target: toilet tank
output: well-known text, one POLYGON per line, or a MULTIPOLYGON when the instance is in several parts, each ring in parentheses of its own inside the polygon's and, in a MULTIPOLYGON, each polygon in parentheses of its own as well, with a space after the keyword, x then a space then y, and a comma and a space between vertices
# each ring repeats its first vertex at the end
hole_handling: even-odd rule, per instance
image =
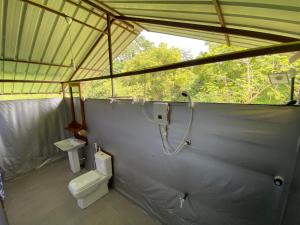
POLYGON ((95 159, 96 167, 97 171, 98 171, 104 175, 110 177, 112 176, 112 169, 111 156, 101 151, 95 153, 95 159))

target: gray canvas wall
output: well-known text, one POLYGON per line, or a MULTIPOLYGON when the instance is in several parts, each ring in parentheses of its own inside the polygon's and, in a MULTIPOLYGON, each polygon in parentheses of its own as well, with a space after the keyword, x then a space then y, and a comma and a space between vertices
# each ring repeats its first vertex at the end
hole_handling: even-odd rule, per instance
POLYGON ((8 225, 8 223, 7 216, 5 211, 2 207, 1 205, 0 207, 0 225, 8 225))
POLYGON ((67 134, 64 129, 67 125, 67 108, 62 99, 45 99, 41 100, 4 101, 0 101, 0 165, 5 171, 5 178, 11 178, 19 174, 27 172, 37 167, 43 162, 51 157, 55 156, 59 152, 53 145, 53 143, 65 138, 67 134))
MULTIPOLYGON (((279 224, 294 225, 299 224, 300 219, 297 205, 299 205, 300 167, 295 167, 298 158, 300 127, 300 107, 216 104, 196 104, 191 134, 192 145, 175 156, 168 156, 163 154, 161 140, 157 126, 146 119, 139 105, 133 105, 129 102, 124 101, 111 104, 104 100, 89 100, 85 102, 88 133, 90 146, 87 150, 89 168, 92 168, 93 156, 93 150, 92 143, 96 142, 114 156, 114 185, 120 191, 166 224, 237 225, 272 225, 279 224), (273 178, 279 175, 285 179, 284 185, 280 187, 274 185, 273 178), (185 193, 189 195, 181 209, 179 198, 185 193)), ((188 110, 185 104, 179 103, 171 103, 171 121, 169 139, 174 146, 179 142, 184 132, 188 110)), ((150 115, 152 111, 152 103, 147 103, 145 107, 150 115)))

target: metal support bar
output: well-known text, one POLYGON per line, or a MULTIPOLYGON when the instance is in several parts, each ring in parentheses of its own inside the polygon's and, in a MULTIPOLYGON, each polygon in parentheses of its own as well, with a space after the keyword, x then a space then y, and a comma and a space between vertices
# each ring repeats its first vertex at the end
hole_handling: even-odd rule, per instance
MULTIPOLYGON (((4 58, 6 59, 0 59, 0 61, 6 62, 23 63, 27 64, 40 65, 51 66, 65 68, 71 68, 71 65, 55 64, 43 62, 34 61, 30 61, 15 59, 8 59, 4 58)), ((85 70, 97 72, 102 72, 100 71, 95 69, 85 68, 80 68, 81 70, 85 70)))
MULTIPOLYGON (((240 51, 211 56, 190 60, 182 62, 175 63, 146 69, 115 74, 112 78, 125 77, 132 76, 163 71, 182 68, 207 64, 226 61, 234 60, 251 57, 255 57, 265 55, 277 54, 281 53, 297 51, 300 50, 300 40, 295 42, 286 43, 275 45, 269 46, 240 51)), ((111 78, 110 74, 109 76, 102 76, 76 80, 71 82, 80 82, 96 80, 109 79, 111 78)))
MULTIPOLYGON (((88 12, 93 14, 94 15, 106 20, 106 18, 105 16, 100 14, 100 13, 94 11, 85 6, 80 3, 77 3, 72 0, 66 0, 66 2, 67 2, 86 11, 88 11, 88 12)), ((138 33, 134 31, 134 27, 131 25, 132 26, 128 26, 128 23, 120 21, 119 22, 115 21, 114 25, 115 25, 123 29, 124 29, 133 34, 138 35, 138 33), (125 25, 122 25, 123 24, 125 25)))
POLYGON ((220 27, 206 25, 194 24, 180 22, 149 19, 144 18, 132 17, 123 16, 119 16, 115 19, 144 23, 159 25, 171 27, 188 29, 204 31, 216 33, 229 34, 248 37, 259 39, 261 39, 278 42, 290 42, 299 41, 299 39, 273 34, 260 32, 256 31, 244 30, 234 28, 220 27))
POLYGON ((1 58, 0 61, 8 62, 21 63, 31 64, 40 65, 51 66, 60 67, 67 68, 71 67, 69 65, 57 64, 46 63, 46 62, 30 61, 25 60, 13 59, 1 58))
POLYGON ((79 91, 80 107, 81 117, 81 121, 82 129, 86 129, 87 128, 86 124, 85 113, 84 100, 82 94, 82 84, 79 83, 78 85, 79 91))
MULTIPOLYGON (((221 27, 226 27, 225 22, 225 21, 222 10, 220 5, 219 0, 212 0, 213 3, 218 16, 221 27)), ((227 34, 223 35, 225 36, 225 40, 227 45, 230 46, 230 42, 229 35, 227 34)))
POLYGON ((41 92, 39 93, 0 93, 0 96, 16 95, 46 95, 50 94, 48 95, 52 94, 50 95, 55 94, 59 95, 62 93, 60 92, 41 92))
POLYGON ((291 90, 290 95, 290 101, 293 101, 294 99, 294 95, 295 81, 295 77, 292 77, 291 80, 291 88, 290 92, 291 90))
POLYGON ((56 84, 60 84, 63 82, 61 81, 56 81, 40 80, 19 80, 7 79, 1 80, 0 78, 0 83, 45 83, 56 84))
POLYGON ((100 32, 104 33, 106 32, 93 26, 83 22, 73 17, 71 17, 65 14, 48 7, 44 5, 28 0, 20 0, 22 1, 32 5, 43 9, 47 11, 63 17, 65 18, 68 17, 72 19, 73 21, 88 27, 92 29, 96 30, 100 32))
MULTIPOLYGON (((110 76, 113 76, 113 62, 112 49, 111 32, 111 21, 110 16, 111 15, 107 14, 107 22, 108 38, 108 48, 109 58, 109 62, 110 76)), ((112 77, 111 79, 111 94, 113 98, 114 96, 114 82, 112 77)))
POLYGON ((62 90, 63 98, 67 97, 66 96, 65 88, 65 84, 61 83, 62 90))
POLYGON ((70 99, 71 110, 72 118, 72 122, 75 121, 76 121, 75 112, 74 102, 73 97, 73 91, 71 86, 69 86, 69 90, 71 101, 70 99))
MULTIPOLYGON (((83 2, 93 7, 94 7, 94 8, 106 13, 107 14, 109 14, 112 18, 116 19, 116 17, 120 15, 121 17, 122 15, 120 13, 113 9, 107 6, 102 2, 98 2, 98 4, 95 3, 89 0, 82 0, 82 2, 83 2), (107 10, 108 9, 104 9, 106 8, 100 6, 100 4, 106 6, 104 7, 109 8, 111 11, 107 10), (111 12, 112 11, 114 11, 114 12, 119 15, 116 15, 111 12)), ((125 21, 120 21, 123 23, 133 28, 135 27, 131 24, 125 21)), ((139 24, 135 23, 135 24, 143 29, 148 30, 139 24)))

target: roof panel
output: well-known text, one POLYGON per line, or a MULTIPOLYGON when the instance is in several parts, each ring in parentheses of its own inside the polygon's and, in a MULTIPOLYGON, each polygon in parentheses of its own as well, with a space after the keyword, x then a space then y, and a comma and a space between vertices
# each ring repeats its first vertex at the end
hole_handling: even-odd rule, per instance
MULTIPOLYGON (((219 0, 225 23, 227 27, 249 30, 259 31, 269 33, 278 34, 290 37, 300 38, 300 1, 296 0, 285 0, 287 1, 273 0, 268 1, 256 0, 252 1, 246 0, 219 0)), ((193 1, 165 0, 147 1, 105 0, 104 3, 118 11, 125 16, 139 17, 143 18, 167 20, 189 23, 203 24, 217 26, 221 26, 216 9, 215 9, 212 1, 193 1)), ((208 36, 201 36, 202 32, 197 33, 197 31, 189 33, 193 39, 196 35, 199 39, 204 39, 208 36)), ((152 25, 151 26, 143 24, 151 31, 158 31, 158 25, 152 25)), ((175 28, 169 28, 170 32, 175 35, 180 35, 175 28)), ((247 45, 251 48, 251 40, 247 45)), ((257 46, 256 42, 252 47, 257 46)), ((185 32, 183 36, 188 36, 185 32)), ((239 46, 239 41, 235 43, 239 46)))
MULTIPOLYGON (((0 24, 0 50, 2 58, 8 59, 39 62, 41 65, 31 63, 1 62, 0 67, 0 79, 14 79, 66 81, 75 74, 74 79, 78 79, 104 75, 109 65, 107 38, 105 34, 93 50, 91 48, 102 33, 98 30, 106 30, 106 22, 105 13, 78 0, 30 0, 49 7, 74 19, 69 28, 64 16, 60 16, 55 13, 49 11, 18 0, 0 0, 1 19, 0 24), (72 55, 75 57, 76 71, 71 66, 72 55), (70 28, 71 42, 68 33, 70 28)), ((226 27, 244 30, 250 30, 283 35, 289 37, 300 38, 300 0, 272 0, 268 1, 256 0, 219 0, 226 27)), ((137 0, 111 0, 101 1, 92 0, 96 3, 119 15, 181 22, 221 27, 217 12, 211 0, 191 0, 187 1, 179 0, 155 0, 151 1, 137 0)), ((219 34, 203 31, 146 24, 140 24, 151 31, 222 43, 226 43, 224 34, 219 34)), ((129 31, 127 25, 118 20, 112 26, 112 49, 114 58, 118 56, 136 37, 142 29, 133 22, 134 31, 129 31)), ((41 92, 60 90, 60 85, 44 84, 17 84, 1 83, 0 91, 28 92, 32 91, 41 92)), ((229 35, 230 44, 248 48, 269 45, 276 42, 253 38, 229 35)))
MULTIPOLYGON (((139 11, 137 10, 154 11, 160 11, 179 12, 183 11, 193 13, 201 13, 206 14, 211 13, 215 13, 215 11, 214 7, 210 2, 204 1, 200 1, 194 2, 194 4, 189 3, 188 5, 186 1, 177 2, 172 4, 172 2, 162 1, 158 2, 152 1, 145 2, 145 1, 138 3, 134 1, 134 2, 127 1, 125 2, 117 1, 119 2, 113 2, 109 3, 109 5, 118 11, 128 10, 132 10, 139 11)), ((108 1, 105 2, 108 3, 108 1)))
MULTIPOLYGON (((17 0, 0 0, 1 19, 0 24, 0 51, 2 59, 30 61, 36 62, 34 64, 10 62, 10 61, 1 62, 0 70, 1 68, 0 79, 13 79, 67 81, 75 71, 71 65, 72 54, 77 67, 86 56, 91 47, 102 33, 98 30, 105 30, 106 26, 106 17, 104 13, 99 11, 95 11, 92 7, 76 5, 79 1, 61 0, 54 1, 38 0, 30 0, 71 17, 75 18, 69 27, 66 21, 65 17, 33 5, 17 0), (70 27, 71 41, 68 33, 70 27), (54 63, 56 66, 49 66, 54 63), (56 65, 61 65, 64 67, 60 67, 56 65), (75 21, 80 20, 82 23, 75 21), (81 23, 89 24, 88 26, 81 23)), ((12 88, 16 91, 28 92, 33 91, 44 92, 50 90, 58 90, 59 86, 44 84, 39 84, 31 85, 27 84, 17 85, 12 85, 8 83, 0 84, 0 92, 7 91, 12 88)), ((134 29, 130 28, 120 21, 114 21, 120 25, 112 27, 112 31, 119 30, 111 35, 113 41, 120 35, 128 36, 128 34, 134 33, 134 38, 140 33, 141 28, 136 25, 134 29)), ((100 42, 91 56, 97 61, 103 54, 107 54, 107 50, 106 35, 104 35, 104 41, 100 42)), ((90 63, 85 63, 80 70, 86 73, 94 73, 100 74, 95 69, 86 67, 90 63)), ((92 58, 88 57, 88 61, 92 58)), ((117 46, 112 47, 117 49, 117 46)), ((125 47, 118 52, 121 52, 125 47)))

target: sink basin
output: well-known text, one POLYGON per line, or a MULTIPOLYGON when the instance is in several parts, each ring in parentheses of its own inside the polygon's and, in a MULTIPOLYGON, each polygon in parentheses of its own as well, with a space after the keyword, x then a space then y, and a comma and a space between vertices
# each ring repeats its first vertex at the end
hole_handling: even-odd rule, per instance
POLYGON ((80 171, 80 165, 78 153, 78 150, 86 144, 86 142, 79 139, 73 138, 69 138, 58 142, 55 142, 54 145, 60 149, 60 150, 68 152, 68 156, 69 160, 70 168, 74 174, 80 171))
POLYGON ((82 147, 87 143, 79 139, 73 138, 69 138, 58 142, 56 142, 53 144, 61 150, 64 151, 70 151, 78 149, 82 147))

